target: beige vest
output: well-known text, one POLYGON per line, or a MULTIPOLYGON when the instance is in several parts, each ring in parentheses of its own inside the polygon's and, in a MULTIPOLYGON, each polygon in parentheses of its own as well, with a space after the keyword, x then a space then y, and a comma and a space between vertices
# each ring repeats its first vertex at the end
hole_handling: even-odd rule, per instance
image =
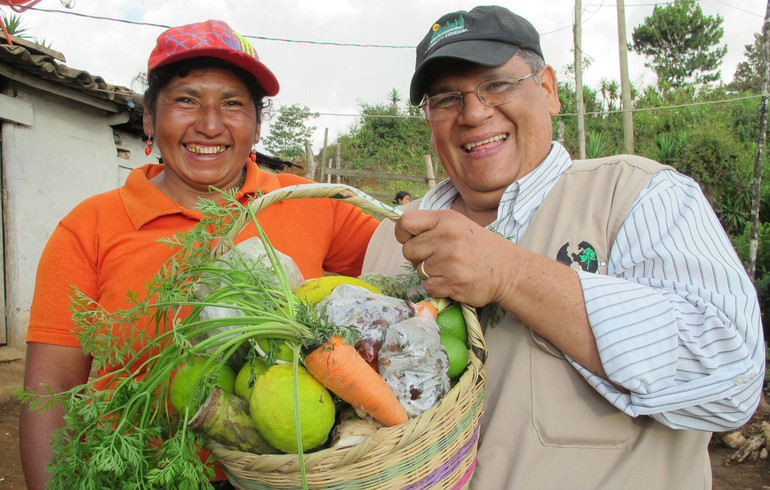
MULTIPOLYGON (((711 473, 707 447, 710 436, 708 432, 672 430, 645 416, 632 418, 619 411, 596 392, 553 346, 537 336, 508 313, 499 324, 485 330, 488 349, 487 384, 477 465, 471 484, 476 489, 710 489, 711 473)), ((575 162, 558 181, 536 213, 519 245, 578 268, 606 274, 609 252, 617 233, 633 202, 655 173, 666 167, 639 157, 624 155, 602 159, 575 162)), ((404 273, 400 245, 393 239, 393 224, 384 222, 375 234, 364 262, 364 270, 395 274, 404 273)))

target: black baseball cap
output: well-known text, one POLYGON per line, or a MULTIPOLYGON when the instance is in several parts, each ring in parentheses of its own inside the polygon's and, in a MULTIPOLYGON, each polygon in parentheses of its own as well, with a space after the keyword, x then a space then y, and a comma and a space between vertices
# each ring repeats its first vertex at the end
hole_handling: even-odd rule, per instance
POLYGON ((499 66, 511 59, 520 48, 528 49, 543 57, 539 39, 539 34, 529 21, 505 8, 498 6, 478 6, 469 11, 459 11, 444 15, 433 24, 430 30, 417 47, 415 70, 410 87, 410 100, 413 105, 418 105, 421 101, 428 81, 426 77, 429 65, 440 59, 458 59, 488 66, 499 66))

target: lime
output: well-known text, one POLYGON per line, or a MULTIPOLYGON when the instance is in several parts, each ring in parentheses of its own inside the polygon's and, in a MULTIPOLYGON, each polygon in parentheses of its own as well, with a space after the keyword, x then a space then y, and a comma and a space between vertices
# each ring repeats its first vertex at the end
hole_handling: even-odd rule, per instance
POLYGON ((267 370, 267 366, 263 360, 259 358, 255 358, 249 363, 243 365, 238 372, 235 380, 234 391, 237 396, 247 401, 250 399, 250 395, 252 388, 249 382, 253 379, 254 381, 267 370))
MULTIPOLYGON (((269 444, 286 453, 298 453, 298 446, 295 426, 294 409, 293 364, 277 364, 272 366, 256 380, 250 397, 250 412, 258 430, 269 444)), ((305 452, 322 445, 327 439, 335 421, 335 406, 330 392, 326 389, 302 367, 298 367, 297 384, 302 446, 305 452)))
POLYGON ((285 342, 275 339, 262 338, 257 341, 260 348, 267 354, 271 349, 275 349, 275 359, 289 362, 293 362, 293 351, 285 342))
POLYGON ((464 342, 457 338, 449 334, 441 333, 441 343, 444 347, 447 353, 449 361, 449 365, 447 373, 450 379, 454 379, 460 375, 464 370, 468 361, 468 350, 464 342))
POLYGON ((319 302, 331 293, 334 288, 342 284, 348 284, 363 287, 377 294, 383 294, 379 289, 363 280, 354 277, 333 275, 334 276, 324 276, 319 278, 309 279, 300 283, 294 288, 293 293, 300 299, 312 305, 319 302))
POLYGON ((441 334, 448 334, 454 336, 465 344, 467 343, 467 328, 460 305, 455 304, 442 311, 437 315, 436 321, 440 328, 441 334))
POLYGON ((204 357, 196 357, 190 362, 181 364, 170 384, 170 399, 172 406, 177 413, 183 414, 186 407, 190 407, 190 417, 195 413, 207 394, 197 392, 204 385, 207 377, 214 369, 218 369, 215 385, 230 393, 234 393, 236 374, 233 368, 226 364, 223 364, 217 368, 217 363, 213 362, 209 367, 206 374, 202 372, 208 358, 204 357))

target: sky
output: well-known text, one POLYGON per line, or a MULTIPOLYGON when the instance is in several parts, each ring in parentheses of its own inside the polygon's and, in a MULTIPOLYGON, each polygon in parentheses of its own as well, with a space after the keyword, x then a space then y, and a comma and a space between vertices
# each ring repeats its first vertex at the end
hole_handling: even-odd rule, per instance
MULTIPOLYGON (((31 35, 52 43, 52 48, 64 54, 67 66, 101 76, 107 83, 128 87, 140 93, 144 89, 134 79, 146 69, 147 60, 164 26, 177 26, 210 19, 222 20, 251 41, 261 60, 276 74, 282 89, 272 101, 274 109, 299 103, 322 115, 310 122, 317 127, 312 139, 315 152, 322 147, 326 127, 330 144, 340 134, 346 133, 355 124, 360 102, 385 103, 394 88, 406 101, 415 59, 415 47, 439 17, 452 11, 469 10, 480 3, 472 1, 444 0, 75 0, 73 9, 66 9, 60 0, 42 0, 21 15, 31 35), (339 44, 375 45, 380 47, 343 46, 339 44), (117 20, 102 20, 83 16, 102 17, 117 20)), ((583 84, 597 89, 602 79, 620 81, 617 0, 582 0, 582 40, 584 56, 593 61, 583 75, 583 84)), ((528 19, 541 34, 541 45, 547 63, 554 67, 560 80, 566 80, 566 66, 574 61, 573 47, 574 0, 499 1, 499 4, 528 19)), ((753 44, 754 34, 761 31, 768 2, 760 0, 700 0, 704 15, 722 15, 725 34, 721 42, 729 49, 721 67, 722 79, 729 83, 739 62, 744 61, 745 44, 753 44)), ((655 0, 625 0, 626 36, 630 43, 632 30, 654 12, 655 0)), ((644 66, 645 59, 629 51, 629 75, 632 83, 642 86, 655 83, 654 72, 644 66)), ((262 136, 269 134, 269 120, 263 125, 262 136)))

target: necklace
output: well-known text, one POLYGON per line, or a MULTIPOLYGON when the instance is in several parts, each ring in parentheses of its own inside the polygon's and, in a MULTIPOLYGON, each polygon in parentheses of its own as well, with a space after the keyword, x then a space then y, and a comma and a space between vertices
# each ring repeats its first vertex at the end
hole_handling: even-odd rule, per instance
POLYGON ((245 182, 246 176, 246 166, 242 168, 241 176, 240 180, 237 186, 234 188, 236 192, 239 191, 243 188, 245 182))

